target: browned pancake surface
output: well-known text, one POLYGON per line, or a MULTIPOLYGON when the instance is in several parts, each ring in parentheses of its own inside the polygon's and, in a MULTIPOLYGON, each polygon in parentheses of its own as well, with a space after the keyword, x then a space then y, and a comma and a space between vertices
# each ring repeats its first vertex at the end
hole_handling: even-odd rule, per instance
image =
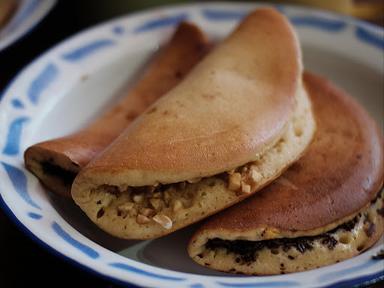
POLYGON ((285 17, 272 9, 259 9, 249 14, 229 36, 219 44, 193 69, 181 83, 156 102, 129 127, 101 154, 81 171, 72 185, 72 197, 92 221, 112 235, 128 239, 147 239, 161 236, 200 220, 238 202, 256 192, 275 179, 300 157, 310 143, 315 130, 315 125, 308 96, 303 86, 300 49, 294 31, 285 17))
POLYGON ((210 45, 204 34, 196 25, 188 23, 181 23, 170 41, 153 59, 137 83, 120 102, 98 118, 95 122, 78 132, 71 135, 38 143, 28 148, 24 154, 26 167, 37 176, 49 190, 70 198, 70 189, 73 179, 81 168, 108 146, 124 129, 151 104, 181 81, 190 70, 206 53, 210 45))
POLYGON ((300 87, 301 63, 300 49, 295 35, 286 18, 273 9, 259 9, 247 16, 230 36, 221 43, 189 73, 184 80, 164 97, 158 101, 117 139, 102 155, 88 165, 82 174, 85 179, 88 175, 109 174, 110 183, 134 186, 153 185, 157 183, 172 183, 200 177, 206 177, 230 170, 256 159, 274 144, 281 136, 295 109, 295 96, 300 87))
POLYGON ((179 83, 190 70, 206 53, 208 46, 208 40, 200 29, 193 24, 187 23, 181 23, 171 41, 157 56, 153 62, 137 84, 121 102, 85 129, 73 135, 55 140, 42 143, 41 146, 64 154, 75 161, 81 166, 85 166, 90 160, 104 149, 109 144, 136 118, 147 108, 154 102, 179 83))
POLYGON ((348 216, 360 210, 375 197, 383 181, 383 138, 375 123, 370 117, 353 99, 324 79, 309 73, 305 73, 304 78, 312 103, 317 124, 317 130, 315 138, 304 156, 283 174, 281 178, 252 197, 224 211, 208 220, 200 230, 232 230, 240 232, 265 227, 271 227, 287 231, 304 231, 322 227, 348 216))

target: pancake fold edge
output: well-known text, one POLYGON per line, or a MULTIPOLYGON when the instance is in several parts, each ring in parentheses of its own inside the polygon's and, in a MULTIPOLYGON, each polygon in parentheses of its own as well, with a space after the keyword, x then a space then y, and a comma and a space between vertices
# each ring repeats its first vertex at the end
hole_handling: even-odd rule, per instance
POLYGON ((314 139, 302 158, 294 164, 273 183, 248 199, 213 216, 204 222, 191 239, 188 248, 189 256, 199 264, 220 271, 253 275, 271 275, 303 271, 329 265, 356 256, 374 245, 383 234, 384 226, 384 207, 383 182, 384 170, 383 135, 374 121, 362 107, 347 94, 322 77, 306 72, 304 76, 304 82, 311 100, 317 127, 314 139))
POLYGON ((72 197, 90 219, 107 232, 118 237, 129 239, 145 239, 159 237, 200 220, 240 201, 256 192, 279 176, 285 169, 300 157, 311 141, 315 128, 310 102, 302 81, 301 52, 297 37, 287 19, 274 9, 259 9, 247 16, 231 34, 219 44, 193 69, 182 82, 155 103, 141 116, 110 146, 98 157, 83 169, 75 180, 72 189, 72 197))

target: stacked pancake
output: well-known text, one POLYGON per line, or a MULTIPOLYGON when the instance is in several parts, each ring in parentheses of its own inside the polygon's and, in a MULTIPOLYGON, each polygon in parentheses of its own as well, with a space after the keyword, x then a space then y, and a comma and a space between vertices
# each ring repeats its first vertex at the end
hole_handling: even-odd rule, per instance
MULTIPOLYGON (((221 211, 207 220, 196 232, 189 244, 188 251, 191 258, 201 265, 226 272, 250 274, 276 274, 307 270, 347 259, 371 247, 383 233, 384 216, 383 195, 379 192, 383 182, 383 138, 374 122, 362 108, 346 94, 319 76, 303 72, 300 47, 295 33, 286 18, 273 9, 259 9, 248 15, 233 32, 206 55, 198 64, 194 65, 206 53, 207 41, 196 28, 188 28, 197 37, 187 43, 198 43, 199 50, 182 70, 183 80, 178 82, 168 74, 146 78, 133 93, 138 108, 128 122, 115 119, 113 123, 120 123, 117 130, 91 153, 88 149, 103 137, 110 127, 104 127, 114 110, 96 122, 97 129, 91 128, 69 138, 80 148, 77 153, 67 153, 69 146, 55 146, 55 141, 63 142, 66 138, 35 145, 26 152, 26 165, 44 181, 42 177, 62 177, 62 170, 55 174, 44 169, 45 163, 74 172, 62 191, 67 192, 70 186, 73 199, 93 222, 108 233, 124 239, 150 239, 165 235, 221 211), (157 89, 154 79, 168 79, 167 85, 157 89), (74 155, 81 155, 81 149, 85 151, 86 161, 75 160, 74 155), (141 100, 151 89, 155 91, 148 101, 141 100), (85 135, 90 135, 88 142, 83 142, 85 135)), ((129 104, 116 107, 123 115, 132 111, 129 104)), ((191 44, 181 48, 190 53, 191 44)), ((171 67, 180 67, 180 61, 175 61, 171 67)))
POLYGON ((118 237, 129 239, 148 239, 164 235, 202 219, 242 200, 256 192, 276 178, 290 165, 299 158, 310 142, 315 129, 310 103, 302 82, 302 69, 300 49, 297 38, 287 20, 274 10, 264 9, 250 14, 231 35, 218 45, 185 77, 183 81, 156 102, 121 134, 110 146, 80 172, 72 185, 72 197, 89 218, 105 231, 118 237))
POLYGON ((383 191, 380 191, 383 183, 383 140, 375 123, 362 108, 350 97, 327 81, 308 72, 303 79, 311 100, 317 125, 317 131, 314 140, 303 157, 293 165, 276 181, 253 197, 212 217, 197 230, 188 247, 189 255, 199 264, 215 269, 233 273, 258 274, 276 274, 302 271, 338 262, 356 255, 372 246, 383 235, 384 223, 383 191))

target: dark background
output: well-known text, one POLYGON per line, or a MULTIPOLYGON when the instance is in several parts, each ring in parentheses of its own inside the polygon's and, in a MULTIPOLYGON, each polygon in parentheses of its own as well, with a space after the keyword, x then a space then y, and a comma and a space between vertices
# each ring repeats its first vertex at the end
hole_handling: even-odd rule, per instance
MULTIPOLYGON (((92 0, 65 1, 59 1, 54 9, 49 14, 32 32, 4 51, 0 52, 0 94, 10 80, 16 75, 18 71, 49 48, 71 35, 85 28, 110 18, 153 6, 159 3, 163 4, 178 2, 192 2, 190 1, 157 1, 153 0, 141 1, 122 1, 92 0)), ((94 287, 120 287, 69 264, 46 251, 26 236, 9 220, 4 212, 0 210, 0 246, 1 252, 0 273, 0 287, 94 287)), ((384 287, 383 283, 378 283, 374 287, 384 287)))

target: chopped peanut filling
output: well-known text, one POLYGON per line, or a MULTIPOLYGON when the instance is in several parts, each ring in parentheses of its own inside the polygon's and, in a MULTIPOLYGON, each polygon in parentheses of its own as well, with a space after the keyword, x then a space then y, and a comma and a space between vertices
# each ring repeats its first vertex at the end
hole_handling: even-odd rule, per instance
MULTIPOLYGON (((123 188, 111 185, 103 185, 94 190, 94 192, 101 192, 102 198, 96 202, 102 213, 98 213, 97 217, 103 217, 104 207, 115 207, 118 216, 124 218, 128 216, 135 218, 138 224, 147 224, 152 221, 159 224, 166 229, 171 229, 173 224, 172 220, 175 213, 193 206, 195 200, 198 196, 196 190, 192 189, 186 189, 190 185, 194 185, 203 179, 201 177, 182 182, 171 184, 159 184, 154 186, 134 187, 129 187, 123 188)), ((257 166, 250 163, 233 170, 213 176, 226 180, 228 184, 228 189, 238 194, 248 194, 252 192, 257 182, 262 179, 262 175, 257 171, 257 166)))
POLYGON ((249 163, 245 165, 229 172, 227 172, 229 176, 228 179, 228 189, 236 192, 240 194, 247 194, 252 193, 257 183, 262 180, 263 176, 258 170, 257 166, 252 163, 249 163))

